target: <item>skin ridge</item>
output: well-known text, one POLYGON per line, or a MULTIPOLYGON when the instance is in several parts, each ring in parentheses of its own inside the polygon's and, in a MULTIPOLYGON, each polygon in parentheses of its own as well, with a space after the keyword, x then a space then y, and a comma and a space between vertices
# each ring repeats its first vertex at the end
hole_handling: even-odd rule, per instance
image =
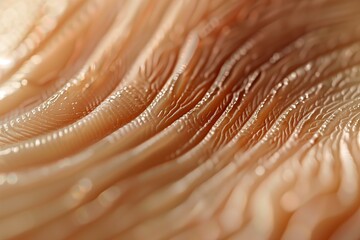
MULTIPOLYGON (((359 2, 355 0, 284 0, 178 1, 144 0, 116 2, 110 1, 85 0, 72 3, 61 10, 61 5, 50 6, 57 13, 54 24, 40 39, 38 45, 28 48, 23 58, 16 58, 17 51, 42 22, 30 22, 30 27, 11 32, 7 36, 20 39, 18 45, 8 49, 6 57, 16 63, 7 70, 0 65, 0 239, 47 239, 57 231, 56 239, 149 239, 269 239, 357 239, 360 235, 356 226, 359 220, 359 112, 360 108, 359 75, 360 51, 359 2), (51 72, 52 63, 57 77, 46 78, 47 69, 51 72), (31 78, 26 79, 19 75, 23 70, 31 78), (24 68, 33 61, 37 62, 34 67, 24 68), (15 82, 25 84, 16 90, 15 82), (64 42, 54 40, 58 35, 64 42)), ((5 10, 6 3, 0 3, 0 12, 5 10)))

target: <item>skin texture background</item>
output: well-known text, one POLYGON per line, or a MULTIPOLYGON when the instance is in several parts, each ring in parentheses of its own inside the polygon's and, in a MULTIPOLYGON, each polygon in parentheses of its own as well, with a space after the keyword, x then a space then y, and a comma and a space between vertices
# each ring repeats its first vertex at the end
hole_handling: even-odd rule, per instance
POLYGON ((340 239, 360 239, 360 208, 359 170, 360 153, 360 2, 356 0, 183 0, 176 1, 154 0, 2 0, 0 4, 0 239, 215 239, 340 239))

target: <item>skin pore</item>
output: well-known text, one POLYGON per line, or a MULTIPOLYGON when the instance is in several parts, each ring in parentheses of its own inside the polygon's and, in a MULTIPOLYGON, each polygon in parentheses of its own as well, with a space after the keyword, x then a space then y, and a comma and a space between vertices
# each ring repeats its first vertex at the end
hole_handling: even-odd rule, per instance
POLYGON ((151 0, 65 0, 5 0, 0 4, 0 31, 0 239, 267 239, 358 239, 360 235, 360 188, 359 184, 360 136, 360 2, 355 0, 193 0, 173 1, 151 0))

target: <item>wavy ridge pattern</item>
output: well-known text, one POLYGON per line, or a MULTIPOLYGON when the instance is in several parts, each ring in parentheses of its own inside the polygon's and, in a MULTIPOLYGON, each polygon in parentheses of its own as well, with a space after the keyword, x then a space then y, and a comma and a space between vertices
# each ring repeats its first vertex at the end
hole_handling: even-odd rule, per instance
POLYGON ((196 0, 173 1, 151 0, 122 1, 108 0, 45 1, 5 0, 0 3, 0 120, 0 239, 76 239, 150 239, 236 239, 356 239, 360 238, 359 225, 360 97, 360 3, 355 0, 304 0, 300 1, 270 0, 196 0))

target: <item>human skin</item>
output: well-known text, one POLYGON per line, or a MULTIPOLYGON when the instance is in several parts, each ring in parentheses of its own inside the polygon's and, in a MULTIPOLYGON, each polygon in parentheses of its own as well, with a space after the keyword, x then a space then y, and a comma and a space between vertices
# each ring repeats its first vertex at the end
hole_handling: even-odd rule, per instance
POLYGON ((360 143, 360 2, 356 0, 187 0, 175 1, 149 0, 121 1, 109 0, 45 1, 5 0, 0 3, 0 12, 6 17, 0 18, 0 33, 2 45, 0 49, 0 239, 296 239, 360 239, 360 209, 359 179, 360 143))

